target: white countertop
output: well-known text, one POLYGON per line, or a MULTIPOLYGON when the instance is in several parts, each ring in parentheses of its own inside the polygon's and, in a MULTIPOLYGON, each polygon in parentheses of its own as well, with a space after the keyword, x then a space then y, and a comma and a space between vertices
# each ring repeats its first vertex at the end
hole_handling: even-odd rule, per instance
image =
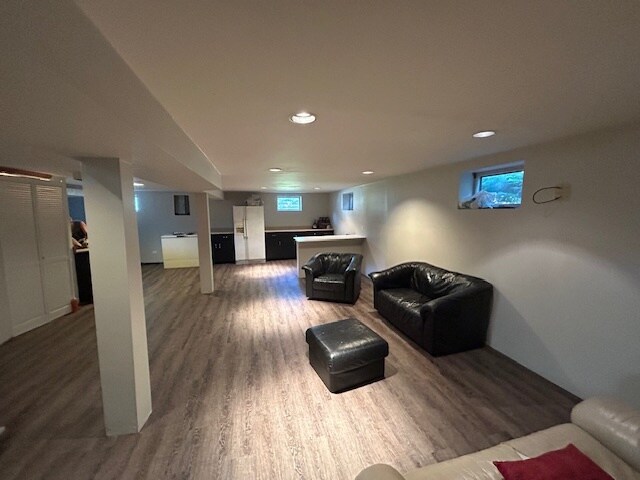
POLYGON ((170 234, 172 235, 162 235, 161 237, 162 239, 181 238, 197 238, 197 234, 183 235, 176 235, 170 234))
POLYGON ((284 228, 282 229, 267 229, 266 228, 265 233, 287 233, 292 232, 290 233, 301 232, 315 232, 319 231, 326 232, 331 232, 334 230, 332 229, 321 229, 315 228, 317 229, 309 228, 284 228))
POLYGON ((322 236, 316 236, 294 237, 294 241, 298 243, 315 243, 337 241, 343 242, 348 241, 352 241, 355 243, 360 243, 367 238, 361 235, 326 235, 322 236))

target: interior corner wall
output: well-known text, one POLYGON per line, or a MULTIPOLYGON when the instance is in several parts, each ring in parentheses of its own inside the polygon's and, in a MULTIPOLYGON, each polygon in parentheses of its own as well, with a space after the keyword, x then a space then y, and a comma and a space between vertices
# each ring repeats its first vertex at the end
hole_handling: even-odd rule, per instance
POLYGON ((636 125, 571 138, 396 177, 332 194, 333 220, 337 233, 359 233, 367 236, 366 271, 370 272, 410 260, 420 260, 487 279, 495 286, 495 297, 488 342, 494 348, 567 390, 583 398, 598 394, 615 395, 640 408, 640 251, 640 196, 637 192, 640 175, 640 126, 636 125), (457 210, 459 179, 465 170, 525 160, 525 174, 522 207, 515 209, 475 210, 457 210), (536 205, 530 200, 535 189, 562 184, 569 185, 566 198, 544 205, 536 205), (341 211, 341 193, 354 192, 354 211, 341 211))
MULTIPOLYGON (((161 236, 178 232, 196 232, 197 228, 196 217, 191 206, 191 215, 174 215, 174 202, 173 195, 178 194, 187 194, 183 192, 145 191, 136 191, 135 195, 138 200, 137 220, 140 246, 141 263, 163 263, 162 255, 161 236)), ((194 201, 190 195, 190 204, 194 201)), ((92 226, 88 225, 89 231, 92 226)))

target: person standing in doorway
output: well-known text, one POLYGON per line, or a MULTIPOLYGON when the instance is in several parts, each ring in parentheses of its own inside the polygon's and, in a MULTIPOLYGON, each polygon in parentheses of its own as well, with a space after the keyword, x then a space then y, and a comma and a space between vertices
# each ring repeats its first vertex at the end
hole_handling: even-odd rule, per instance
POLYGON ((71 225, 71 229, 72 241, 74 250, 88 247, 88 232, 86 223, 82 221, 70 220, 71 225))

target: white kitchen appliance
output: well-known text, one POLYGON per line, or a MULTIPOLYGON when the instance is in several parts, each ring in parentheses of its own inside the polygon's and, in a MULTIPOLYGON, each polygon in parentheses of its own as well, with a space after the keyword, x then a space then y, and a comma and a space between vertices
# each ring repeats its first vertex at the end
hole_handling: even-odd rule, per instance
POLYGON ((236 259, 236 263, 262 262, 266 261, 265 242, 264 206, 233 206, 234 235, 236 259))

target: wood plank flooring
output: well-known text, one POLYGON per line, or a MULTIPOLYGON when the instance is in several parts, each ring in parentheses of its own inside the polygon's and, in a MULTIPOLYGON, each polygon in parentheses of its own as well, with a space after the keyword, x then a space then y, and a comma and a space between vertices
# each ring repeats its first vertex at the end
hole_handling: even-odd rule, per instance
POLYGON ((568 420, 576 398, 488 348, 435 359, 411 344, 373 310, 371 282, 364 280, 361 297, 355 306, 306 300, 302 281, 295 276, 295 262, 279 261, 249 266, 223 265, 215 267, 215 294, 200 295, 197 269, 164 270, 159 265, 143 266, 153 405, 153 413, 140 434, 109 438, 104 433, 93 309, 88 307, 0 345, 0 425, 7 425, 10 436, 0 442, 0 479, 352 479, 362 468, 377 462, 389 463, 402 471, 464 454, 568 420), (304 334, 307 327, 350 316, 357 317, 390 342, 385 380, 338 395, 328 392, 309 364, 304 334))

